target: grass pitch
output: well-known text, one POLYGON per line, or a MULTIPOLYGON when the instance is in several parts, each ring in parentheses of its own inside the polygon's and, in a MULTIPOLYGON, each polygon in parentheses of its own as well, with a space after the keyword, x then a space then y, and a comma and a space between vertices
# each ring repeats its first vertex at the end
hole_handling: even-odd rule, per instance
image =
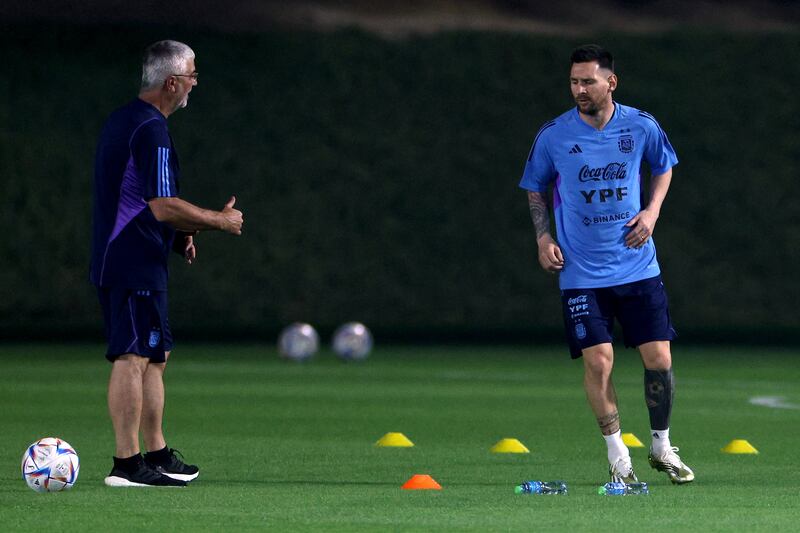
MULTIPOLYGON (((103 360, 101 345, 0 345, 0 404, 3 408, 0 442, 0 526, 1 530, 92 531, 235 531, 258 530, 402 531, 547 529, 563 531, 638 530, 653 527, 663 531, 795 531, 800 518, 796 452, 800 414, 800 369, 795 351, 775 349, 719 349, 675 347, 676 399, 672 422, 672 439, 697 475, 694 484, 672 487, 666 476, 648 468, 645 448, 631 449, 638 476, 650 484, 650 496, 602 497, 595 490, 607 480, 605 447, 582 393, 582 363, 570 361, 562 348, 484 347, 379 347, 364 364, 343 364, 324 351, 306 365, 279 361, 272 346, 178 345, 167 371, 167 442, 201 467, 201 477, 185 489, 109 489, 102 484, 111 466, 113 436, 106 409, 106 386, 110 365, 103 360), (80 477, 71 492, 38 495, 27 488, 19 475, 20 458, 28 443, 45 436, 59 436, 74 445, 81 459, 80 477), (569 484, 568 496, 515 496, 513 486, 527 479, 563 479, 569 484), (429 474, 443 486, 443 491, 404 491, 399 486, 417 473, 429 474), (531 454, 492 454, 488 448, 504 437, 518 438, 531 450, 531 454), (388 431, 402 432, 416 444, 413 448, 377 448, 372 444, 388 431), (760 451, 760 455, 727 455, 719 449, 735 438, 746 439, 760 451), (751 404, 752 397, 778 397, 780 408, 751 404)), ((644 404, 641 366, 635 351, 618 349, 615 375, 623 427, 649 445, 647 410, 644 404)))

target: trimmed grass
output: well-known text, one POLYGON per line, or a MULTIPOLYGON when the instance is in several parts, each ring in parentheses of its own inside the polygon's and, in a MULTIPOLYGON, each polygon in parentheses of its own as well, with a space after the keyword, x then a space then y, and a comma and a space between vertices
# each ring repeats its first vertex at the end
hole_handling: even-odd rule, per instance
MULTIPOLYGON (((325 350, 306 365, 279 361, 272 346, 207 345, 178 346, 167 371, 167 441, 201 467, 201 477, 187 489, 108 489, 101 482, 110 469, 113 439, 105 398, 109 366, 102 357, 102 345, 47 345, 0 345, 0 405, 4 405, 0 438, 0 519, 3 530, 115 531, 279 530, 402 531, 544 529, 591 531, 653 527, 683 531, 796 531, 798 486, 793 460, 800 408, 768 408, 748 403, 753 396, 782 396, 789 404, 800 405, 800 368, 795 351, 776 349, 675 348, 677 392, 672 424, 673 441, 698 477, 693 484, 677 487, 647 466, 645 448, 631 449, 639 478, 650 483, 649 497, 600 497, 595 490, 607 479, 605 448, 583 395, 581 363, 571 361, 561 348, 485 347, 379 347, 364 364, 342 364, 325 350), (74 490, 43 496, 28 490, 19 476, 19 460, 27 444, 43 436, 59 436, 75 446, 82 464, 74 490), (570 488, 567 496, 514 496, 513 486, 527 479, 564 479, 570 488), (398 488, 415 473, 428 473, 444 487, 442 491, 405 491, 398 488), (388 431, 401 431, 416 444, 412 449, 375 448, 372 444, 388 431), (518 439, 531 449, 531 454, 491 454, 488 448, 505 436, 518 439), (746 438, 761 454, 739 456, 724 454, 719 449, 734 438, 746 438)), ((644 405, 641 367, 635 351, 618 349, 615 377, 624 429, 649 444, 647 411, 644 405)))

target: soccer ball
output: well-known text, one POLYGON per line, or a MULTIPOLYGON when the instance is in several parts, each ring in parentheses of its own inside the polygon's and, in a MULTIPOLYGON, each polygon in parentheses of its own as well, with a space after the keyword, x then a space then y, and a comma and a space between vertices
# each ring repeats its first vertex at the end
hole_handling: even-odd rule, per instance
POLYGON ((369 354, 373 345, 373 339, 369 330, 364 324, 357 322, 350 322, 341 326, 334 332, 332 344, 334 351, 339 358, 343 360, 364 360, 369 354))
POLYGON ((70 489, 76 481, 79 473, 79 461, 78 456, 70 444, 58 438, 47 437, 39 440, 31 444, 26 450, 22 458, 21 468, 23 478, 29 487, 36 492, 55 492, 70 489))
POLYGON ((319 336, 315 329, 309 324, 297 322, 290 325, 283 329, 278 340, 278 347, 280 355, 286 359, 297 361, 302 361, 310 358, 316 353, 319 347, 319 336))

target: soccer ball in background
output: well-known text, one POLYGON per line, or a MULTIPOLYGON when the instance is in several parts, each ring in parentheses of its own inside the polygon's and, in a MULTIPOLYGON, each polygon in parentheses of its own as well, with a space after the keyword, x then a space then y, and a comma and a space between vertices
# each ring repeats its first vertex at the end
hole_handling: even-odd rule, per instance
POLYGON ((283 329, 278 340, 278 347, 280 355, 286 359, 297 361, 303 361, 313 356, 317 351, 319 347, 319 336, 315 329, 309 324, 297 322, 290 325, 283 329))
POLYGON ((373 338, 368 328, 360 322, 350 322, 341 326, 334 332, 332 344, 333 350, 339 358, 346 361, 351 360, 364 360, 369 354, 373 345, 373 338))
POLYGON ((70 444, 60 439, 48 437, 40 439, 29 446, 23 455, 21 466, 23 478, 30 488, 38 492, 55 492, 71 488, 77 480, 79 469, 79 461, 78 456, 70 444))

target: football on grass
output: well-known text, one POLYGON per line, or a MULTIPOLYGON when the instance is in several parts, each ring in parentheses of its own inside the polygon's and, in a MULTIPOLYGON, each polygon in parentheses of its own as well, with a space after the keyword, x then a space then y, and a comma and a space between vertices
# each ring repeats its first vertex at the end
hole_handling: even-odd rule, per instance
POLYGON ((79 461, 78 456, 70 444, 58 438, 47 437, 32 443, 23 454, 21 468, 23 477, 27 485, 36 492, 56 492, 69 489, 73 486, 77 479, 79 471, 79 461))
POLYGON ((373 346, 373 339, 370 331, 364 324, 357 322, 350 322, 341 326, 334 332, 332 344, 333 350, 340 359, 345 360, 364 360, 369 354, 373 346))
POLYGON ((290 325, 283 329, 278 340, 278 347, 281 357, 289 360, 298 361, 303 361, 312 357, 317 351, 319 347, 319 337, 317 332, 310 324, 297 322, 290 325))

